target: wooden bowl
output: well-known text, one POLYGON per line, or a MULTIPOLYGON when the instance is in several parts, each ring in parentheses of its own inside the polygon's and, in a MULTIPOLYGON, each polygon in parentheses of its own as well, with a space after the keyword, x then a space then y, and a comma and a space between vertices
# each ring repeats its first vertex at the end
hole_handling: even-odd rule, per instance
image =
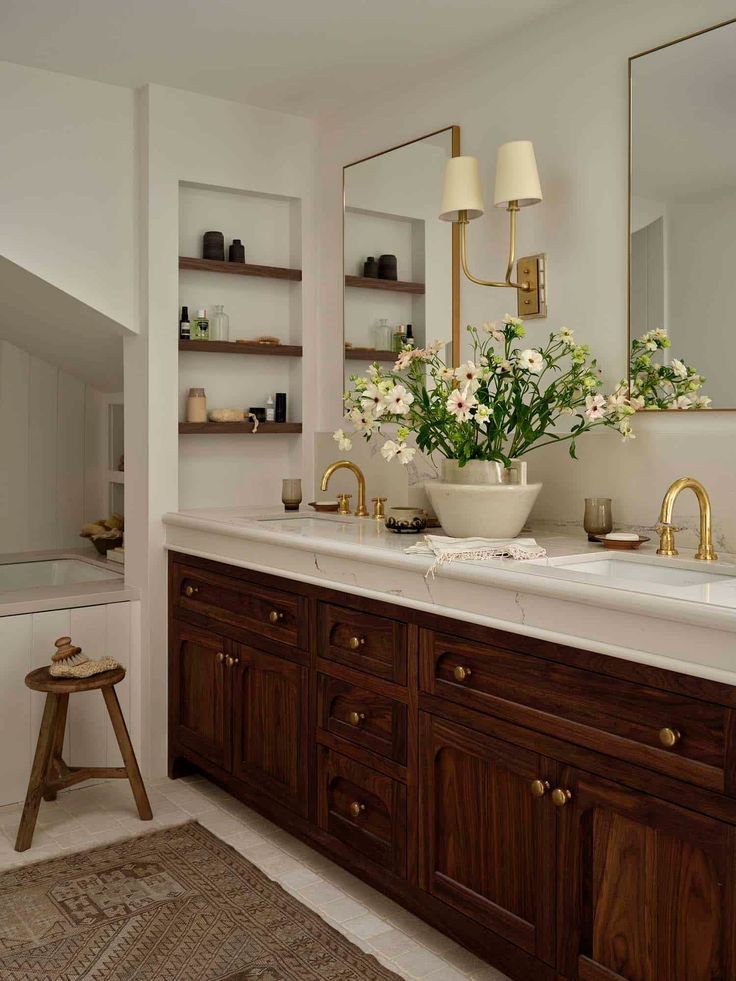
POLYGON ((609 539, 604 536, 593 536, 595 540, 602 544, 607 548, 613 550, 636 550, 644 543, 650 541, 650 538, 646 536, 641 536, 636 540, 621 540, 609 539))
POLYGON ((311 502, 310 501, 308 506, 319 512, 334 513, 338 511, 338 502, 324 501, 315 501, 311 502))

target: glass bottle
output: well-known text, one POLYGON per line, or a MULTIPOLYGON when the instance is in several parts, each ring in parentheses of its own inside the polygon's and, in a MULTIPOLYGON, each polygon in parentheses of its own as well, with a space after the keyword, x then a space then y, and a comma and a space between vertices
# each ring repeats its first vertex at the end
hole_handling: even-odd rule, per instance
POLYGON ((377 350, 383 351, 387 351, 391 350, 392 338, 392 331, 386 318, 379 318, 374 329, 375 341, 375 346, 377 350))
POLYGON ((224 308, 222 304, 217 304, 213 306, 213 312, 210 318, 209 335, 211 340, 216 341, 229 341, 229 316, 224 312, 224 308))

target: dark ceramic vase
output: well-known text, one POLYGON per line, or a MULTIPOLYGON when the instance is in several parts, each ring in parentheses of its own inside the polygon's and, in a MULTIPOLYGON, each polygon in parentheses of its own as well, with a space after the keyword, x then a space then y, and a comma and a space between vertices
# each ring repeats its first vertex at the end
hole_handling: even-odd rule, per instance
POLYGON ((216 231, 209 231, 204 233, 203 240, 203 248, 202 255, 204 259, 213 260, 224 261, 225 256, 224 245, 224 237, 222 232, 216 231))
POLYGON ((363 268, 363 278, 378 278, 378 264, 373 256, 369 256, 365 261, 363 268))
POLYGON ((240 239, 234 239, 229 248, 229 261, 234 262, 245 263, 245 249, 240 239))
POLYGON ((384 254, 379 257, 378 264, 378 279, 397 281, 398 278, 397 271, 397 256, 389 254, 384 254))

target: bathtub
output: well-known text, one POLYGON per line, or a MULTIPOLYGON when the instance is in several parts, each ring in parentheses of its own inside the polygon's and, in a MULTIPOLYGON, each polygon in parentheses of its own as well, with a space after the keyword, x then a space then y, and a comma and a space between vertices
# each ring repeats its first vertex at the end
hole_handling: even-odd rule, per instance
POLYGON ((16 562, 0 565, 0 593, 22 590, 33 587, 45 587, 64 586, 77 583, 86 583, 104 581, 122 581, 122 574, 115 570, 103 568, 95 564, 82 559, 64 558, 57 559, 16 562))

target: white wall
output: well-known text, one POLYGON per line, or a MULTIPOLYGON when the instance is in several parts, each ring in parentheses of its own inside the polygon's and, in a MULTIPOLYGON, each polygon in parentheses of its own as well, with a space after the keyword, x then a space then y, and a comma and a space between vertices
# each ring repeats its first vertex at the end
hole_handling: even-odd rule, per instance
POLYGON ((137 226, 134 92, 128 89, 0 62, 0 130, 3 134, 2 180, 0 184, 0 254, 132 330, 137 330, 137 226))
POLYGON ((104 500, 104 396, 73 376, 5 341, 0 341, 0 527, 0 553, 61 548, 77 548, 84 544, 78 533, 83 522, 100 518, 106 507, 104 500))
MULTIPOLYGON (((530 343, 565 324, 582 340, 592 343, 609 381, 623 374, 626 356, 627 259, 627 64, 629 55, 734 16, 729 0, 707 0, 697 6, 677 0, 628 1, 606 5, 577 4, 499 42, 455 69, 443 71, 433 81, 382 100, 373 91, 369 100, 321 122, 319 163, 322 267, 320 358, 324 395, 320 429, 329 430, 340 422, 341 367, 336 351, 341 329, 341 169, 345 163, 455 122, 461 125, 462 152, 479 156, 488 199, 492 192, 497 145, 524 137, 534 140, 545 202, 520 213, 518 253, 549 253, 549 318, 528 323, 530 343)), ((546 481, 535 513, 567 520, 581 519, 584 495, 611 491, 617 511, 637 522, 652 524, 668 481, 692 470, 713 492, 716 526, 736 550, 736 417, 673 413, 664 418, 637 417, 638 441, 623 447, 612 433, 579 444, 579 462, 570 461, 563 446, 530 458, 531 474, 546 481)), ((507 244, 506 214, 488 206, 485 216, 469 226, 470 265, 476 275, 501 277, 507 244)), ((461 323, 478 322, 515 312, 515 293, 479 287, 462 280, 461 323)), ((684 499, 678 508, 692 517, 695 507, 684 499)))

